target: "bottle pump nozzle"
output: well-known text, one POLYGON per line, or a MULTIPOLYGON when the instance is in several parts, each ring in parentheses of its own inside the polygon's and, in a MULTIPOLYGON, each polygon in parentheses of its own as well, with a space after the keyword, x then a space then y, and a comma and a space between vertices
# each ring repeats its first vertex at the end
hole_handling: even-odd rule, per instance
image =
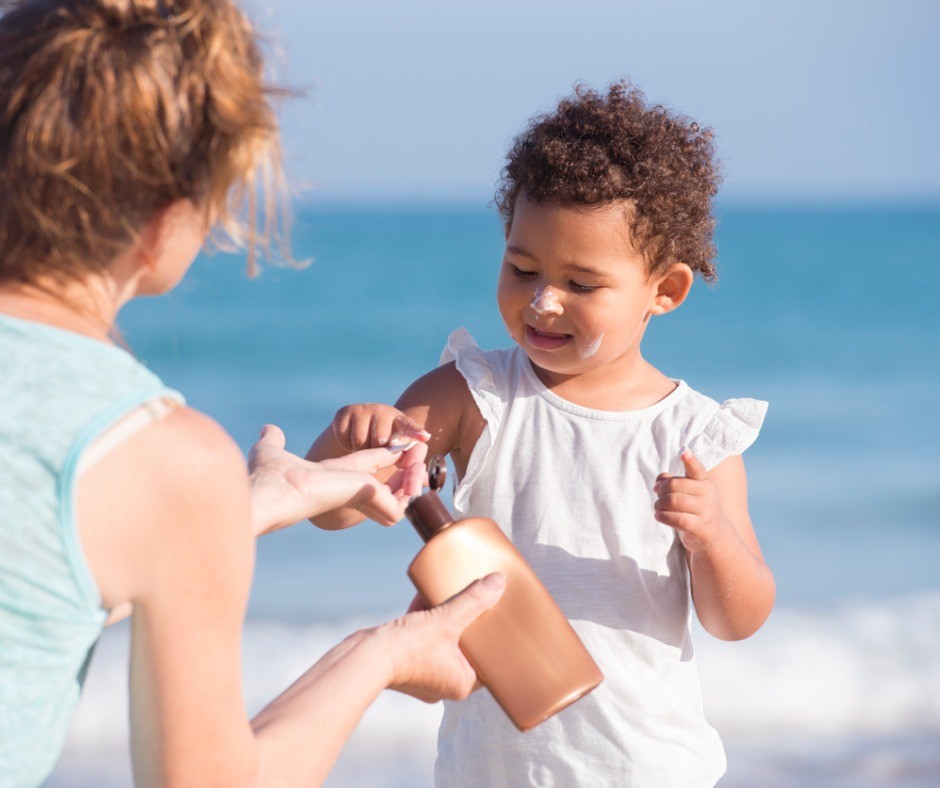
POLYGON ((454 517, 441 500, 437 491, 443 487, 447 473, 445 459, 440 455, 433 455, 428 461, 429 492, 412 499, 404 512, 423 540, 427 541, 442 529, 453 523, 454 517))

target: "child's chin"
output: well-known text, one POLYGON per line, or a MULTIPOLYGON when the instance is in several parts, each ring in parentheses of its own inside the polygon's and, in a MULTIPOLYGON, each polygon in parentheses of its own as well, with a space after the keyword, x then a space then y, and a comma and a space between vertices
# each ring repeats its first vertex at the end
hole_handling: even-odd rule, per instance
POLYGON ((564 358, 557 354, 542 352, 523 346, 523 349, 534 367, 558 375, 576 375, 585 371, 585 365, 582 359, 569 357, 564 358))

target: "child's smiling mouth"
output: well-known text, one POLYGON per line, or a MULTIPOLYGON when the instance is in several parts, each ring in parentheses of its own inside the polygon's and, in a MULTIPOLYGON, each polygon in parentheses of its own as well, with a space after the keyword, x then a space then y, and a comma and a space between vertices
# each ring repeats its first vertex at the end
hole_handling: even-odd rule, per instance
POLYGON ((573 336, 570 334, 539 331, 527 323, 525 326, 525 335, 528 344, 534 348, 544 350, 548 350, 558 348, 572 340, 573 336))

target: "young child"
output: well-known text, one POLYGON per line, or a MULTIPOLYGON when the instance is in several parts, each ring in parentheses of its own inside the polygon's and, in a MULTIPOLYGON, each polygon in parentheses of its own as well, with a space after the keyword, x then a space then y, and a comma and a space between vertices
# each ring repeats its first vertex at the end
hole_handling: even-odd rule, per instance
MULTIPOLYGON (((519 734, 486 692, 464 704, 445 704, 436 769, 438 786, 702 786, 715 784, 726 768, 723 747, 704 716, 689 628, 689 596, 705 629, 721 639, 746 638, 759 628, 773 607, 774 584, 749 520, 742 453, 757 436, 767 404, 741 398, 718 403, 656 369, 641 356, 641 340, 650 322, 683 304, 696 273, 714 279, 711 204, 718 183, 710 134, 687 119, 647 104, 641 93, 623 81, 602 94, 580 86, 550 114, 536 118, 511 147, 497 198, 507 237, 497 288, 498 307, 515 347, 482 352, 463 328, 451 334, 439 367, 409 386, 394 408, 374 404, 344 407, 307 455, 314 460, 429 432, 429 452, 450 454, 459 478, 453 505, 461 515, 491 516, 506 530, 561 607, 606 676, 597 690, 531 731, 519 734)), ((313 521, 325 528, 345 527, 359 518, 338 512, 313 521)))
POLYGON ((52 770, 64 741, 98 637, 110 612, 132 608, 129 684, 134 781, 140 785, 258 786, 319 784, 368 703, 387 685, 426 699, 466 696, 476 677, 456 645, 463 628, 498 598, 502 581, 495 575, 437 609, 412 613, 390 625, 357 632, 331 651, 250 721, 246 714, 240 666, 242 627, 251 581, 255 535, 337 506, 350 505, 389 525, 401 518, 408 495, 420 490, 424 445, 403 453, 358 454, 352 463, 313 465, 285 452, 283 432, 268 426, 252 453, 250 482, 240 450, 213 420, 183 405, 180 396, 111 340, 117 313, 133 297, 164 293, 180 282, 213 225, 233 226, 235 198, 250 191, 257 171, 275 172, 278 136, 254 31, 230 0, 28 0, 5 3, 0 25, 0 601, 0 786, 38 786, 52 770), (398 462, 390 487, 379 484, 370 473, 398 462))

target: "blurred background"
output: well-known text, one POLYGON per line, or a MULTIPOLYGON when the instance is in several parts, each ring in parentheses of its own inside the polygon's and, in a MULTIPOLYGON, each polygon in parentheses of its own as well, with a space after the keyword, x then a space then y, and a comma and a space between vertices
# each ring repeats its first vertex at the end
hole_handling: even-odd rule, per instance
MULTIPOLYGON (((746 395, 771 401, 764 431, 747 455, 753 520, 778 583, 778 606, 762 631, 743 643, 722 643, 696 632, 707 714, 724 737, 730 758, 725 786, 931 786, 940 783, 940 414, 937 392, 940 378, 940 153, 940 5, 930 1, 744 3, 482 0, 457 6, 424 1, 257 0, 248 7, 266 38, 276 80, 305 94, 281 106, 287 169, 294 192, 294 255, 314 260, 305 270, 270 265, 249 282, 240 256, 204 254, 174 294, 129 306, 120 322, 130 348, 191 402, 219 420, 247 451, 265 421, 284 427, 290 448, 302 454, 343 403, 393 399, 414 379, 435 365, 449 331, 465 324, 485 348, 507 345, 493 296, 503 237, 491 200, 505 150, 530 117, 549 109, 580 80, 599 87, 628 76, 650 97, 714 129, 726 179, 717 208, 720 282, 713 287, 698 283, 684 308, 651 324, 644 347, 653 364, 717 399, 746 395)), ((404 570, 422 543, 405 523, 389 529, 367 523, 338 535, 303 526, 262 539, 245 640, 245 691, 254 712, 345 634, 401 613, 412 595, 404 570)), ((65 755, 49 786, 127 785, 126 629, 118 626, 103 636, 65 755)), ((438 709, 388 692, 371 708, 328 783, 337 786, 431 786, 438 709)))

